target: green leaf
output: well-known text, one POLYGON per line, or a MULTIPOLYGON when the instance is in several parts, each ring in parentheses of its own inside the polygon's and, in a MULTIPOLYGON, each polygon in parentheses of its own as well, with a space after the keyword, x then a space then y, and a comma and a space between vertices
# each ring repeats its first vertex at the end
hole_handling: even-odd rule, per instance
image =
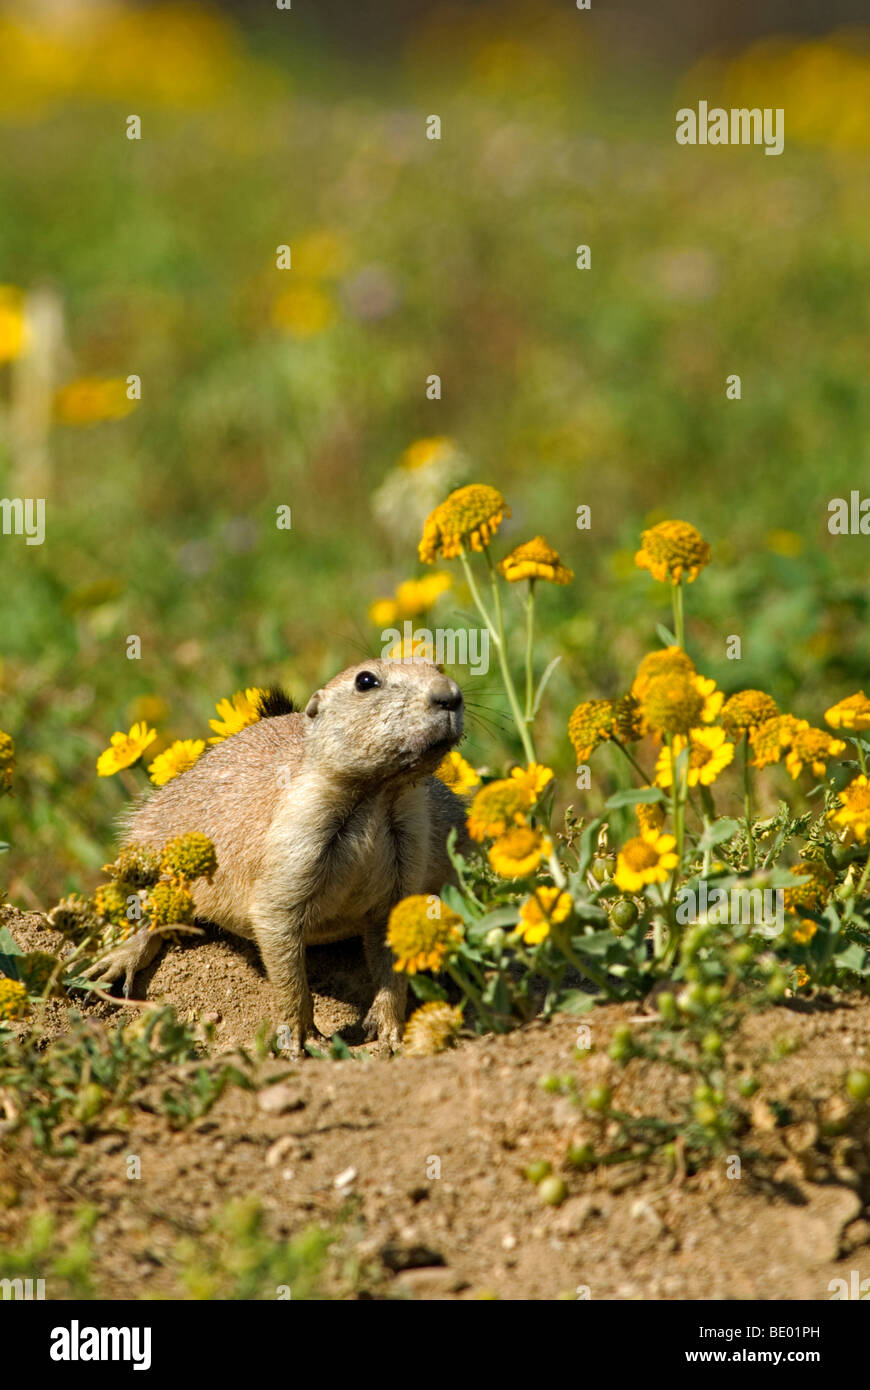
POLYGON ((723 817, 706 827, 698 843, 698 850, 703 852, 732 838, 740 829, 740 823, 731 817, 723 817))
POLYGON ((676 636, 666 627, 660 623, 656 625, 656 632, 665 647, 678 646, 676 636))
POLYGON ((534 699, 532 712, 533 716, 537 715, 544 692, 551 676, 562 659, 561 656, 556 656, 550 661, 543 674, 534 699))
POLYGON ((665 798, 660 788, 656 787, 649 787, 640 789, 630 788, 624 789, 613 794, 606 803, 606 809, 613 810, 629 805, 664 802, 665 798))
POLYGON ((596 1003, 596 997, 583 991, 574 989, 563 991, 558 995, 554 1006, 555 1011, 575 1015, 582 1015, 592 1010, 596 1003))
POLYGON ((833 960, 835 965, 848 971, 863 975, 868 973, 868 953, 858 943, 852 942, 846 949, 834 955, 833 960))
POLYGON ((438 1001, 446 1001, 447 997, 446 990, 434 980, 427 976, 418 974, 409 976, 410 987, 415 996, 423 1002, 438 1001))
POLYGON ((21 980, 20 975, 16 962, 16 958, 20 959, 26 954, 15 940, 8 928, 3 927, 0 931, 0 974, 17 981, 21 980))
POLYGON ((585 827, 581 835, 578 853, 578 867, 575 872, 578 879, 582 879, 586 873, 593 857, 597 846, 597 837, 603 818, 598 817, 585 827))

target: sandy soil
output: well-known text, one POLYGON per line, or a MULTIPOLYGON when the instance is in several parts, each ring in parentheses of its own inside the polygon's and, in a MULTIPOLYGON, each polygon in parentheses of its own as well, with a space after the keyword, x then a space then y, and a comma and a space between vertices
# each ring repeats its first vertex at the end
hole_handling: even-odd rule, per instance
MULTIPOLYGON (((84 1200, 99 1208, 99 1293, 108 1298, 133 1298, 174 1289, 171 1253, 180 1235, 201 1233, 231 1196, 259 1194, 272 1235, 287 1238, 314 1221, 342 1220, 342 1247, 359 1262, 358 1297, 553 1299, 587 1289, 592 1299, 830 1299, 829 1282, 855 1269, 870 1278, 870 1137, 865 1123, 845 1148, 816 1140, 812 1127, 849 1068, 870 1062, 870 999, 857 998, 775 1006, 746 1020, 733 1046, 763 1084, 753 1104, 754 1127, 741 1139, 742 1177, 729 1179, 725 1157, 696 1175, 674 1174, 658 1160, 581 1172, 565 1163, 566 1149, 584 1137, 584 1118, 570 1099, 542 1091, 538 1080, 548 1072, 574 1073, 583 1085, 606 1079, 620 1109, 672 1114, 685 1083, 669 1069, 637 1059, 621 1070, 605 1054, 612 1028, 637 1013, 618 1006, 603 1006, 581 1020, 592 1027, 593 1053, 575 1056, 578 1020, 563 1016, 499 1037, 463 1039, 454 1051, 434 1057, 262 1063, 256 1095, 229 1087, 205 1120, 178 1133, 147 1107, 160 1079, 141 1096, 127 1133, 96 1131, 72 1159, 48 1158, 22 1139, 0 1151, 0 1190, 12 1196, 0 1210, 0 1239, 15 1241, 34 1208, 52 1209, 63 1227, 84 1200), (523 1170, 542 1158, 565 1178, 569 1195, 561 1206, 547 1207, 523 1170), (125 1159, 131 1152, 141 1156, 141 1180, 127 1181, 125 1159), (787 1123, 775 1120, 769 1101, 788 1107, 787 1123)), ((173 1003, 181 1017, 213 1019, 218 1049, 250 1048, 262 1020, 271 1018, 272 997, 253 948, 217 935, 169 949, 138 982, 140 996, 173 1003)), ((360 946, 352 941, 308 953, 318 1027, 361 1044, 360 1020, 371 999, 360 946)), ((24 948, 45 947, 50 939, 37 918, 7 910, 3 919, 24 948)), ((52 1031, 63 1028, 67 1008, 52 1003, 45 1020, 52 1031)), ((97 1019, 130 1016, 99 1000, 90 1010, 97 1019)))

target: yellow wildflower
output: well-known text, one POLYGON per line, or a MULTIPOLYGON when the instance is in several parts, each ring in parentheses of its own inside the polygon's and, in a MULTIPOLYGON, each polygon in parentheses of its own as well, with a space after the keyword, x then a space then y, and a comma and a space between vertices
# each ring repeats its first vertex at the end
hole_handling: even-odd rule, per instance
POLYGON ((551 842, 539 832, 528 827, 516 827, 507 831, 493 842, 489 851, 489 862, 494 871, 500 876, 506 878, 521 878, 532 874, 542 861, 551 851, 551 842))
POLYGON ((217 859, 213 842, 202 832, 189 832, 172 839, 164 846, 162 853, 162 868, 175 879, 192 881, 202 877, 210 883, 217 869, 217 859))
POLYGON ((86 426, 104 421, 121 419, 133 411, 138 404, 138 399, 128 397, 128 387, 125 379, 83 378, 67 384, 55 393, 55 414, 60 423, 77 426, 86 426))
POLYGON ((134 918, 128 915, 129 897, 138 896, 133 892, 132 885, 115 881, 97 886, 94 895, 94 906, 97 916, 102 920, 129 927, 134 918))
POLYGON ((817 924, 810 919, 802 919, 799 925, 792 930, 792 940, 799 945, 804 945, 810 942, 817 932, 818 928, 817 924))
POLYGON ((838 793, 841 804, 839 808, 830 812, 828 817, 833 823, 846 829, 849 833, 848 839, 854 839, 863 845, 870 837, 870 780, 862 773, 838 793))
POLYGON ((192 767, 204 751, 206 746, 203 739, 175 740, 172 745, 157 756, 148 768, 150 779, 156 786, 164 785, 176 776, 192 767))
POLYGON ((247 688, 242 692, 236 692, 231 699, 224 698, 217 703, 216 709, 220 719, 210 720, 209 724, 217 736, 209 738, 209 744, 216 744, 258 721, 261 716, 260 702, 266 692, 259 688, 247 688))
POLYGON ((11 1022, 25 1018, 29 1011, 28 993, 25 985, 15 980, 0 975, 0 1021, 11 1022))
POLYGON ((475 796, 468 814, 468 830, 472 838, 478 841, 505 833, 509 828, 523 824, 532 803, 528 792, 518 780, 510 778, 493 781, 482 788, 475 796))
POLYGON ((842 700, 826 711, 824 718, 832 727, 853 732, 859 732, 870 728, 870 700, 862 691, 842 700))
POLYGON ((463 1022, 461 1006, 452 1006, 442 1001, 432 1000, 417 1008, 407 1023, 404 1036, 404 1052, 411 1056, 429 1056, 439 1053, 455 1043, 463 1022))
POLYGON ((634 810, 641 832, 652 831, 659 832, 664 824, 665 812, 661 802, 636 803, 634 810))
POLYGON ((533 540, 519 545, 504 559, 499 563, 498 568, 508 582, 516 582, 526 579, 532 580, 541 579, 561 585, 568 584, 574 577, 573 572, 563 564, 558 554, 546 541, 542 536, 536 536, 533 540))
POLYGON ((553 770, 539 763, 531 763, 527 768, 515 767, 511 769, 510 778, 517 782, 528 796, 530 805, 538 800, 543 791, 553 778, 553 770))
MULTIPOLYGON (((732 762, 734 754, 734 745, 726 740, 725 731, 720 728, 696 728, 689 731, 688 737, 689 757, 688 786, 693 787, 699 784, 710 786, 723 769, 732 762)), ((672 786, 674 766, 679 755, 687 746, 686 738, 677 734, 673 740, 673 750, 667 746, 663 747, 656 764, 655 779, 658 785, 664 788, 672 786)))
POLYGON ((779 715, 778 707, 772 697, 760 690, 748 689, 733 694, 725 703, 721 711, 722 724, 730 738, 737 741, 767 720, 775 718, 779 715))
POLYGON ((152 926, 181 924, 192 922, 195 912, 193 897, 187 889, 175 882, 166 882, 160 881, 149 890, 146 910, 152 926))
POLYGON ((825 730, 813 728, 806 722, 803 727, 794 732, 786 758, 786 767, 794 780, 799 776, 805 764, 809 764, 816 776, 821 777, 825 775, 827 761, 843 752, 846 747, 845 742, 831 737, 825 730))
POLYGON ((144 721, 133 725, 128 733, 116 732, 111 736, 110 747, 103 751, 97 761, 97 774, 104 777, 113 775, 120 770, 134 764, 157 737, 156 730, 150 729, 144 721))
POLYGON ((14 744, 10 735, 0 730, 0 792, 8 790, 12 787, 15 762, 14 744))
POLYGON ((440 571, 418 579, 405 581, 396 588, 394 597, 376 600, 369 608, 369 617, 376 626, 382 628, 393 626, 398 620, 417 617, 429 610, 441 594, 452 586, 452 576, 440 571))
POLYGON ((676 673, 671 675, 658 676, 649 681, 640 703, 641 714, 646 726, 657 734, 686 734, 704 718, 705 698, 696 683, 696 678, 676 673))
POLYGON ((421 894, 407 897, 394 906, 388 920, 387 941, 395 956, 394 970, 410 974, 425 970, 438 971, 449 956, 454 953, 461 943, 461 918, 439 899, 421 894))
POLYGON ((471 792, 480 785, 481 778, 472 766, 455 750, 450 750, 435 770, 434 775, 457 795, 461 796, 471 792))
POLYGON ((510 515, 510 509, 499 491, 488 485, 472 484, 457 489, 432 511, 424 524, 423 535, 418 548, 420 559, 427 563, 434 563, 439 553, 446 558, 458 557, 465 549, 480 551, 486 548, 505 517, 510 515))
POLYGON ((572 909, 572 901, 569 894, 555 887, 541 886, 522 905, 520 911, 520 920, 514 932, 528 945, 537 945, 548 936, 551 924, 566 920, 572 909))
POLYGON ((676 840, 674 836, 651 830, 629 840, 618 854, 614 882, 623 892, 638 893, 648 884, 664 882, 678 863, 678 856, 675 852, 676 840))
POLYGON ((717 716, 721 710, 725 694, 717 688, 713 679, 704 677, 696 674, 693 679, 696 687, 703 699, 702 720, 706 723, 712 722, 717 716))
POLYGON ((0 285, 0 363, 11 361, 21 355, 27 344, 27 327, 23 308, 24 298, 22 292, 14 286, 0 285))
POLYGON ((808 726, 807 721, 802 721, 791 715, 785 714, 767 720, 750 730, 750 745, 755 755, 752 761, 753 766, 760 767, 779 761, 785 748, 789 746, 795 734, 801 729, 808 726))
POLYGON ((597 746, 613 737, 624 743, 637 741, 641 734, 639 707, 633 695, 629 694, 614 700, 595 700, 583 702, 575 708, 569 721, 568 731, 578 762, 585 762, 597 746))
POLYGON ((802 909, 821 910, 830 895, 834 881, 834 876, 824 863, 818 860, 804 860, 790 869, 790 873, 796 877, 809 879, 808 881, 785 889, 783 895, 784 906, 787 911, 798 912, 802 909))
POLYGON ((695 676, 695 665, 682 648, 674 645, 666 648, 648 653, 643 657, 639 665, 636 676, 631 688, 631 694, 638 700, 642 699, 649 685, 650 681, 660 676, 678 674, 688 677, 695 676))
POLYGON ((656 580, 676 584, 684 577, 692 583, 702 568, 708 564, 710 559, 710 547, 695 527, 686 522, 667 520, 642 533, 640 550, 635 554, 635 564, 640 568, 647 568, 656 580))
POLYGON ((810 978, 806 969, 802 966, 798 966, 796 972, 796 984, 798 988, 802 988, 806 986, 810 978))
POLYGON ((157 882, 161 872, 161 859, 159 853, 151 846, 133 843, 125 846, 121 849, 113 862, 103 866, 103 871, 116 881, 131 885, 137 888, 145 887, 157 882))

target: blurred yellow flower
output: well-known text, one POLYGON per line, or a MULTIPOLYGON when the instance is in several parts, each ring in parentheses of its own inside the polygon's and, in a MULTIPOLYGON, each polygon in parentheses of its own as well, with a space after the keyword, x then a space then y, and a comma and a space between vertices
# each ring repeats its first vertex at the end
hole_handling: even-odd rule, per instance
POLYGON ((809 727, 807 721, 802 721, 789 714, 784 714, 769 719, 751 729, 750 734, 750 745, 755 756, 752 760, 752 765, 760 768, 775 762, 779 762, 785 749, 789 746, 796 732, 805 727, 809 727))
POLYGON ((818 931, 818 927, 816 923, 810 919, 802 919, 799 926, 795 927, 792 933, 792 940, 799 945, 804 945, 809 943, 818 931))
POLYGON ((151 781, 157 786, 164 785, 176 776, 192 767, 204 751, 206 746, 204 740, 185 739, 176 741, 167 749, 156 757, 148 769, 151 781))
POLYGON ((806 969, 802 966, 798 966, 796 970, 796 984, 798 988, 802 988, 806 986, 810 978, 806 969))
POLYGON ((394 597, 377 600, 369 607, 369 617, 376 626, 382 628, 391 626, 400 620, 417 617, 429 610, 440 595, 452 586, 452 576, 441 571, 416 579, 404 581, 396 588, 394 597))
POLYGON ((799 776, 805 764, 809 764, 814 774, 819 777, 826 775, 826 762, 846 750, 846 745, 844 741, 834 738, 824 730, 811 727, 808 723, 804 722, 803 726, 794 732, 785 760, 788 771, 794 780, 799 776))
POLYGON ((598 745, 614 738, 623 743, 635 742, 642 736, 638 704, 633 695, 629 694, 616 700, 607 699, 586 701, 576 706, 569 720, 568 733, 579 763, 585 762, 598 745))
POLYGON ((676 840, 674 836, 651 830, 629 840, 618 854, 614 882, 623 892, 638 893, 648 884, 664 882, 678 863, 678 856, 675 851, 676 840))
POLYGON ((433 464, 445 462, 455 456, 456 448, 453 440, 446 436, 420 438, 406 448, 399 459, 399 468, 410 471, 428 467, 433 464))
POLYGON ((478 841, 502 834, 511 827, 524 824, 526 812, 531 808, 531 798, 527 790, 517 779, 501 779, 489 783, 476 794, 468 814, 468 830, 472 838, 478 841))
POLYGON ((287 290, 275 300, 272 309, 272 319, 276 326, 298 338, 313 337, 323 332, 333 320, 335 311, 333 302, 320 288, 313 284, 300 283, 287 290))
POLYGON ((472 766, 455 750, 451 750, 445 757, 436 769, 434 775, 456 794, 461 796, 470 792, 480 785, 481 778, 472 766))
POLYGON ((538 763, 530 763, 527 768, 519 767, 511 768, 510 777, 522 787, 524 794, 528 796, 530 805, 538 799, 546 786, 550 783, 554 775, 552 769, 538 763))
POLYGON ((97 771, 99 776, 110 776, 122 769, 130 766, 138 760, 141 755, 157 738, 156 730, 150 729, 144 721, 133 725, 128 733, 116 732, 111 736, 110 745, 97 759, 97 771))
POLYGON ((21 291, 14 286, 0 285, 0 363, 11 361, 21 355, 27 343, 27 327, 23 309, 24 297, 21 291))
POLYGON ((261 716, 260 702, 266 692, 259 688, 248 688, 243 691, 237 692, 230 699, 224 698, 217 703, 216 708, 219 719, 208 721, 217 736, 209 738, 209 743, 216 744, 259 720, 261 716))
POLYGON ((634 808, 641 832, 654 831, 659 832, 664 824, 665 812, 660 802, 648 802, 646 803, 637 803, 634 808))
POLYGON ((674 645, 645 654, 641 661, 631 688, 631 692, 637 700, 641 700, 652 679, 665 675, 680 674, 690 677, 695 674, 695 665, 682 648, 674 645))
POLYGON ((0 1021, 12 1022, 20 1020, 26 1017, 30 1008, 27 989, 23 983, 3 976, 0 980, 0 1021))
POLYGON ((682 521, 668 520, 642 532, 641 547, 634 558, 637 567, 648 569, 656 580, 676 584, 684 577, 691 583, 710 561, 710 547, 693 525, 682 521))
POLYGON ((411 1056, 426 1056, 435 1055, 455 1043, 463 1022, 462 1008, 433 999, 416 1009, 407 1023, 404 1036, 404 1052, 411 1056))
POLYGON ((12 786, 15 762, 14 742, 10 735, 0 729, 0 792, 9 790, 12 786))
POLYGON ((508 582, 518 582, 524 579, 542 579, 561 585, 567 585, 574 577, 573 572, 563 564, 558 554, 545 540, 541 535, 530 541, 519 545, 504 559, 499 563, 498 568, 508 582))
POLYGON ((407 897, 394 906, 389 916, 387 931, 387 942, 396 958, 393 970, 411 974, 424 970, 437 971, 461 943, 461 917, 439 899, 421 894, 407 897))
POLYGON ((870 728, 870 699, 861 691, 840 701, 825 712, 825 719, 832 727, 853 732, 859 732, 870 728))
POLYGON ((424 524, 423 535, 418 548, 420 559, 427 563, 434 563, 439 553, 446 558, 458 557, 465 549, 480 551, 486 548, 505 517, 510 515, 510 509, 499 491, 487 485, 471 484, 456 490, 430 514, 424 524))
POLYGON ((126 379, 83 378, 72 382, 61 388, 55 393, 55 415, 60 423, 77 426, 85 426, 110 420, 120 419, 131 413, 138 404, 138 400, 128 398, 126 379))
POLYGON ((696 678, 678 674, 657 676, 649 682, 640 703, 640 710, 646 727, 658 734, 686 734, 703 720, 705 700, 696 683, 696 678))
POLYGON ((838 794, 841 803, 840 807, 828 813, 828 817, 834 824, 844 828, 849 832, 849 836, 864 845, 870 837, 870 780, 862 773, 838 794))
POLYGON ((766 541, 768 548, 774 553, 786 557, 795 558, 801 555, 803 551, 803 539, 796 533, 787 529, 775 528, 767 532, 766 541))
POLYGON ((721 719, 723 727, 732 739, 739 740, 759 725, 778 716, 779 712, 776 702, 762 690, 747 689, 736 693, 728 698, 721 710, 721 719))
POLYGON ((523 825, 508 830, 493 842, 489 851, 489 862, 494 871, 501 877, 510 878, 526 877, 534 872, 544 858, 550 854, 552 847, 551 842, 539 832, 523 825))
POLYGON ((514 932, 528 945, 536 945, 543 941, 549 934, 551 924, 566 920, 572 909, 572 900, 569 894, 556 887, 540 886, 522 905, 520 911, 520 920, 514 932))
MULTIPOLYGON (((714 782, 722 770, 732 762, 734 754, 734 744, 726 741, 724 728, 699 728, 691 729, 688 736, 689 757, 688 776, 688 786, 693 787, 699 784, 709 786, 714 782)), ((673 758, 671 747, 663 747, 656 764, 655 781, 661 788, 672 787, 674 766, 680 754, 687 746, 686 738, 677 734, 673 740, 673 758)))
POLYGON ((328 279, 338 277, 346 271, 349 263, 349 249, 345 232, 333 229, 318 229, 292 241, 292 263, 294 272, 315 279, 321 278, 328 279))

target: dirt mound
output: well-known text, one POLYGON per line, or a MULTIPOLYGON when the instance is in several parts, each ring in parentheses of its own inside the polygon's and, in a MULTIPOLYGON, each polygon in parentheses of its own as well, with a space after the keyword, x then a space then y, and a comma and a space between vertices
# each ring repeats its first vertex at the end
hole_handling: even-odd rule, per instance
MULTIPOLYGON (((83 1201, 101 1212, 97 1292, 107 1298, 175 1293, 172 1253, 180 1235, 200 1235, 231 1196, 258 1194, 272 1236, 287 1239, 315 1221, 340 1224, 357 1270, 359 1296, 542 1299, 591 1295, 594 1299, 829 1299, 831 1279, 870 1276, 870 1194, 846 1171, 813 1181, 781 1155, 774 1127, 750 1135, 761 1164, 744 1162, 740 1178, 729 1178, 725 1155, 696 1176, 674 1175, 659 1161, 580 1171, 565 1165, 565 1153, 578 1131, 578 1108, 567 1098, 541 1090, 542 1074, 573 1072, 584 1085, 606 1078, 621 1109, 672 1112, 681 1084, 672 1070, 637 1059, 618 1069, 605 1052, 614 1027, 632 1017, 631 1009, 607 1005, 581 1020, 592 1028, 593 1051, 583 1059, 575 1055, 578 1021, 562 1016, 498 1037, 462 1039, 455 1050, 438 1057, 261 1063, 256 1094, 228 1087, 203 1122, 172 1132, 157 1107, 134 1107, 127 1131, 96 1131, 71 1159, 48 1158, 21 1140, 0 1155, 0 1187, 15 1199, 0 1211, 2 1240, 20 1239, 28 1213, 47 1205, 64 1225, 83 1201), (549 1207, 524 1173, 529 1162, 544 1159, 564 1178, 569 1193, 562 1205, 549 1207), (125 1164, 131 1152, 141 1158, 141 1178, 129 1182, 125 1164)), ((870 1057, 870 1000, 858 998, 836 1003, 771 1008, 747 1019, 734 1046, 763 1083, 759 1095, 772 1102, 826 1096, 841 1088, 844 1072, 870 1057)), ((217 937, 169 948, 144 979, 148 998, 172 1002, 182 1016, 217 1016, 219 1047, 250 1046, 263 1019, 272 1017, 268 985, 252 949, 217 937)), ((358 944, 345 943, 309 952, 318 1025, 356 1044, 370 989, 358 944)), ((47 944, 37 919, 12 912, 5 918, 17 940, 30 949, 47 944)), ((53 1004, 52 1027, 61 1027, 64 1009, 53 1004)), ((113 1007, 99 1001, 94 1015, 108 1018, 113 1007)))

